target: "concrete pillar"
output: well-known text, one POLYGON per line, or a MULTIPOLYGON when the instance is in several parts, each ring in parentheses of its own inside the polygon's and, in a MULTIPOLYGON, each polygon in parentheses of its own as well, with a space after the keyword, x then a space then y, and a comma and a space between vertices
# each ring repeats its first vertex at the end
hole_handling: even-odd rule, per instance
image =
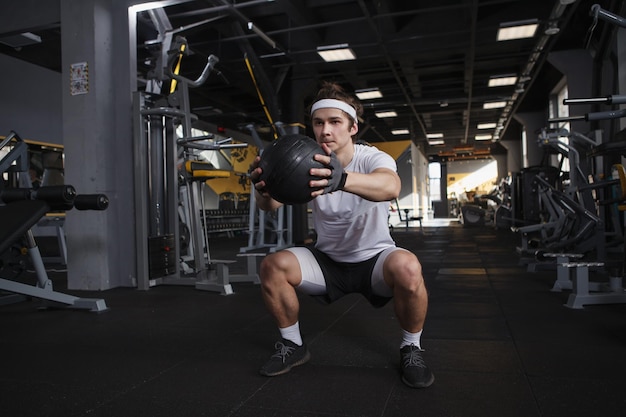
MULTIPOLYGON (((552 65, 567 77, 568 98, 588 98, 593 97, 593 58, 588 50, 566 50, 549 53, 547 59, 552 65)), ((575 105, 568 106, 569 116, 581 116, 592 111, 592 105, 575 105)), ((571 121, 569 130, 584 133, 589 130, 589 124, 585 121, 571 121)))
POLYGON ((507 173, 519 172, 521 170, 525 156, 522 149, 523 130, 523 126, 513 119, 507 128, 505 134, 503 135, 498 143, 506 150, 506 161, 507 173))
POLYGON ((519 172, 522 167, 522 151, 521 140, 501 140, 500 143, 507 151, 506 156, 507 176, 509 172, 519 172))
POLYGON ((497 154, 492 154, 492 156, 497 163, 497 179, 498 183, 503 178, 507 177, 509 170, 508 172, 507 158, 507 154, 505 153, 499 153, 497 154))
POLYGON ((121 286, 133 286, 136 272, 135 257, 134 226, 131 92, 136 88, 135 65, 131 58, 135 53, 134 27, 129 31, 128 10, 123 1, 97 0, 60 0, 62 34, 62 74, 63 140, 65 147, 65 182, 74 186, 79 194, 105 193, 111 202, 106 211, 68 211, 66 218, 66 229, 68 253, 68 285, 70 289, 91 290, 104 290, 121 286))
POLYGON ((545 112, 526 112, 524 113, 516 113, 513 118, 523 125, 525 133, 526 131, 524 142, 525 140, 526 155, 522 159, 522 165, 525 167, 541 165, 544 153, 542 149, 537 142, 538 134, 541 128, 547 127, 547 118, 545 112))

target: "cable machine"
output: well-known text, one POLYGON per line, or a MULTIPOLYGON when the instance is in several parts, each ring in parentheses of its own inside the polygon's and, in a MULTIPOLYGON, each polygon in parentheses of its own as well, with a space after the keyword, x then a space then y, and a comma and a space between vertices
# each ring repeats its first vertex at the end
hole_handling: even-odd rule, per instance
MULTIPOLYGON (((231 175, 229 171, 215 169, 211 163, 203 161, 197 156, 199 152, 205 150, 219 151, 227 148, 244 147, 248 145, 228 143, 232 139, 216 140, 214 135, 192 137, 192 122, 198 118, 191 113, 188 89, 202 86, 219 60, 213 55, 209 56, 200 76, 195 81, 179 75, 180 60, 189 51, 185 37, 172 35, 190 27, 172 30, 164 11, 160 9, 153 9, 150 14, 159 34, 159 38, 151 43, 156 69, 149 74, 149 84, 145 91, 133 93, 134 137, 136 243, 137 255, 137 288, 144 290, 156 285, 194 285, 197 289, 233 294, 228 268, 229 261, 217 261, 210 258, 205 218, 203 191, 207 180, 231 175), (162 81, 171 81, 170 95, 165 96, 154 90, 160 90, 162 81), (176 132, 179 127, 183 137, 178 137, 176 132)), ((204 21, 191 26, 208 22, 204 21)))

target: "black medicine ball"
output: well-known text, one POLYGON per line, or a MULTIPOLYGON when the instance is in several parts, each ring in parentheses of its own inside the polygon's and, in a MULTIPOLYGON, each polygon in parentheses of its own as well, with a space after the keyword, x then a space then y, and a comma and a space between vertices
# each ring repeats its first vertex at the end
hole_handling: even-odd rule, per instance
POLYGON ((309 173, 311 168, 325 168, 323 164, 314 160, 314 154, 325 154, 321 148, 314 139, 300 134, 290 134, 279 138, 266 147, 261 155, 260 166, 263 170, 260 179, 265 181, 268 193, 276 200, 284 204, 304 204, 312 200, 311 193, 315 190, 309 186, 309 181, 319 179, 309 173))

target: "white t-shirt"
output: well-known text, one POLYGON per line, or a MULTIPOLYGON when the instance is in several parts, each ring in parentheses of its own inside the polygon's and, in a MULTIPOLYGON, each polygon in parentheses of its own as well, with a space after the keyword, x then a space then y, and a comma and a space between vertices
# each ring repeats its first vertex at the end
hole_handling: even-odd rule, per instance
MULTIPOLYGON (((391 236, 388 225, 389 201, 373 202, 362 198, 354 194, 342 191, 336 191, 332 193, 319 196, 312 201, 312 210, 314 226, 317 233, 317 239, 316 248, 325 253, 332 259, 338 262, 359 262, 369 259, 386 248, 396 246, 391 236)), ((344 168, 348 172, 369 173, 379 168, 387 168, 397 172, 397 166, 392 157, 374 147, 356 144, 354 156, 351 162, 344 168)))

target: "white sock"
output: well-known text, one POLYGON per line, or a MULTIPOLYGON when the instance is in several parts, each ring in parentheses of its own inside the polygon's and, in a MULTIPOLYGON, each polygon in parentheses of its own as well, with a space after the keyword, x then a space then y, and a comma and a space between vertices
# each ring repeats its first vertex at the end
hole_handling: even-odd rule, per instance
POLYGON ((292 325, 285 328, 279 328, 280 333, 283 338, 291 341, 301 347, 303 343, 299 327, 299 321, 292 325))
POLYGON ((411 345, 411 344, 421 349, 421 343, 420 345, 421 335, 423 330, 420 330, 420 331, 416 333, 412 333, 402 329, 402 341, 400 346, 401 350, 404 346, 411 345))

